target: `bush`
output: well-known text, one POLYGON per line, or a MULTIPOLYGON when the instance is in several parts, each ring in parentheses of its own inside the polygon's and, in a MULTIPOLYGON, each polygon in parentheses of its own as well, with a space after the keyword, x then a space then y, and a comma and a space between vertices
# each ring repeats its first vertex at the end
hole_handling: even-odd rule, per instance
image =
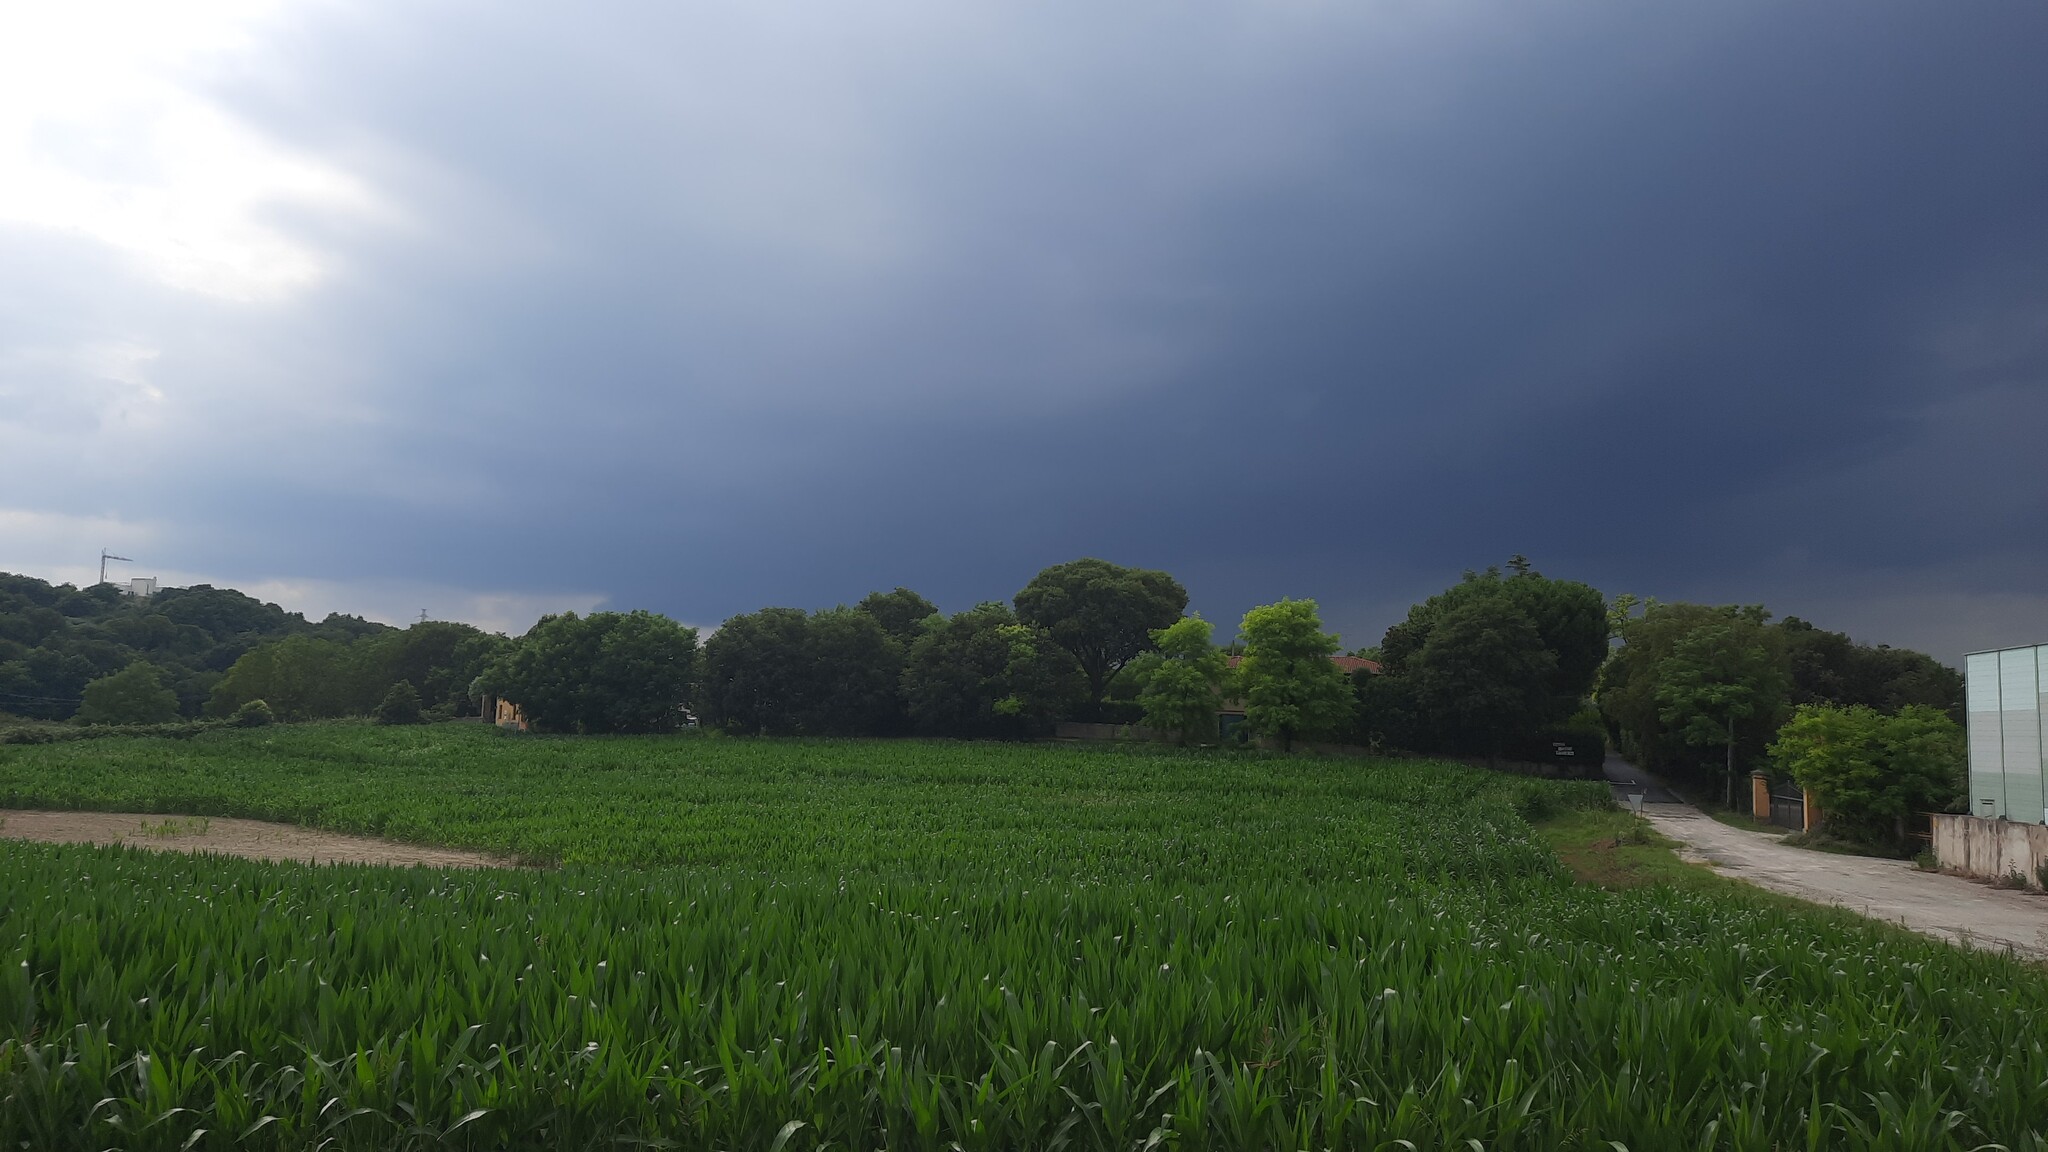
POLYGON ((402 680, 391 687, 373 713, 374 722, 383 725, 411 725, 421 723, 421 702, 417 691, 409 680, 402 680))
POLYGON ((190 739, 218 727, 218 722, 202 721, 178 721, 158 724, 148 724, 21 727, 0 733, 0 745, 35 745, 120 737, 151 737, 173 739, 190 739))
POLYGON ((145 661, 135 661, 119 672, 94 680, 83 689, 83 701, 75 719, 82 724, 111 725, 158 724, 176 721, 179 710, 177 694, 163 685, 160 670, 145 661))
POLYGON ((228 723, 235 727, 249 728, 266 726, 274 722, 275 716, 266 701, 259 699, 246 702, 237 708, 229 718, 228 723))
POLYGON ((1769 750, 1776 764, 1798 783, 1818 796, 1827 832, 1844 839, 1899 852, 1908 845, 1907 820, 1913 813, 1950 809, 1961 800, 1967 775, 1962 728, 1946 716, 1925 706, 1911 705, 1890 716, 1862 706, 1841 707, 1808 703, 1782 728, 1769 750))

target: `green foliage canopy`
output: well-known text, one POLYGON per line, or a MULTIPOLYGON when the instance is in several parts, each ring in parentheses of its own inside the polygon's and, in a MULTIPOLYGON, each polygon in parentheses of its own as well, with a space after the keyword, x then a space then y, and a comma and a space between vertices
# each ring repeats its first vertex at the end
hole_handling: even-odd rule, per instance
POLYGON ((1041 735, 1087 691, 1071 658, 1042 631, 1020 622, 1008 606, 988 601, 926 630, 910 650, 901 682, 912 723, 924 734, 963 737, 1024 738, 1041 735))
POLYGON ((1477 740, 1489 756, 1497 756, 1508 739, 1543 724, 1555 710, 1554 688, 1557 657, 1531 620, 1510 596, 1492 595, 1466 598, 1437 617, 1422 647, 1408 663, 1418 702, 1440 731, 1456 733, 1458 742, 1477 740))
POLYGON ((1183 743, 1199 743, 1216 738, 1219 703, 1230 670, 1226 659, 1212 642, 1213 626, 1196 614, 1152 633, 1158 656, 1149 669, 1139 699, 1147 725, 1173 734, 1183 743))
POLYGON ((1338 639, 1322 630, 1316 601, 1284 599, 1277 603, 1253 608, 1245 614, 1238 633, 1245 650, 1237 670, 1238 688, 1244 700, 1246 727, 1256 735, 1275 738, 1288 750, 1296 740, 1341 734, 1352 726, 1354 698, 1348 678, 1329 658, 1339 650, 1338 639))
POLYGON ((401 680, 390 688, 373 712, 372 717, 379 725, 406 725, 420 723, 422 718, 420 696, 409 680, 401 680))
POLYGON ((1862 705, 1804 704, 1779 730, 1769 750, 1776 765, 1819 799, 1824 827, 1848 839, 1896 848, 1906 846, 1906 820, 1915 812, 1955 810, 1964 798, 1967 771, 1962 728, 1942 712, 1924 705, 1907 705, 1891 716, 1862 705))
POLYGON ((697 647, 697 630, 642 609, 629 613, 595 612, 583 617, 573 613, 544 617, 483 675, 479 687, 517 703, 536 730, 574 733, 645 733, 675 730, 688 703, 697 647))
POLYGON ((770 608, 729 619, 705 644, 701 697, 708 721, 731 732, 766 735, 886 735, 901 730, 904 714, 900 686, 904 649, 872 612, 842 606, 812 614, 794 608, 770 608))
POLYGON ((177 695, 162 684, 160 670, 148 662, 137 660, 113 675, 96 679, 85 687, 77 719, 86 724, 146 724, 165 723, 176 719, 180 713, 177 695))
POLYGON ((1593 687, 1600 668, 1609 655, 1610 624, 1606 602, 1597 590, 1580 582, 1548 578, 1526 567, 1505 578, 1496 568, 1482 573, 1467 572, 1461 582, 1413 607, 1405 619, 1389 629, 1380 647, 1380 659, 1387 674, 1404 675, 1448 614, 1482 601, 1503 601, 1526 618, 1552 660, 1541 684, 1548 699, 1533 723, 1557 721, 1575 712, 1593 687))
POLYGON ((874 592, 863 598, 855 607, 875 619, 886 633, 906 649, 913 643, 927 624, 939 616, 938 608, 929 600, 908 588, 899 586, 889 592, 874 592))
POLYGON ((1014 599, 1019 621, 1043 629, 1055 644, 1074 659, 1085 678, 1090 706, 1102 701, 1109 679, 1132 659, 1151 647, 1153 632, 1172 626, 1187 608, 1187 590, 1165 572, 1124 567, 1098 559, 1086 558, 1042 569, 1014 599))

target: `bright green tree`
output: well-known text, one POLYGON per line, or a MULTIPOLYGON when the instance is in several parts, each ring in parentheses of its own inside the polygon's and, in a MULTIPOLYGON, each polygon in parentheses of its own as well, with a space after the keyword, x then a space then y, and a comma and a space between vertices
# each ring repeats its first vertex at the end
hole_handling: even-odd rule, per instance
POLYGON ((140 724, 169 722, 178 718, 178 700, 175 693, 163 685, 159 669, 145 661, 134 661, 117 673, 91 681, 83 690, 83 702, 76 715, 80 722, 88 724, 140 724))
POLYGON ((1554 714, 1552 687, 1557 659, 1529 617, 1505 596, 1475 597, 1451 608, 1437 620, 1421 650, 1411 659, 1408 673, 1415 681, 1416 700, 1434 727, 1454 743, 1479 743, 1490 759, 1497 757, 1508 739, 1536 729, 1554 714))
POLYGON ((1769 750, 1775 764, 1818 798, 1825 827, 1844 838, 1899 850, 1907 844, 1907 820, 1913 813, 1954 809, 1963 798, 1967 772, 1962 728, 1937 709, 1912 704, 1889 716, 1869 707, 1806 704, 1780 728, 1769 750))
POLYGON ((1054 644, 1074 658, 1086 680, 1090 708, 1100 703, 1109 680, 1132 659, 1151 648, 1153 632, 1169 627, 1186 611, 1187 591, 1166 572, 1123 567, 1091 557, 1043 569, 1014 598, 1019 621, 1043 629, 1054 644))
POLYGON ((1152 634, 1158 653, 1147 670, 1144 686, 1138 698, 1148 726, 1174 734, 1183 744, 1210 741, 1216 737, 1219 700, 1229 673, 1227 660, 1212 642, 1213 626, 1196 614, 1152 634))
POLYGON ((1283 750, 1290 750, 1294 740, 1341 734, 1352 726, 1355 699, 1348 678, 1329 658, 1340 650, 1337 638, 1322 631, 1316 601, 1285 599, 1275 604, 1254 608, 1245 614, 1238 633, 1245 650, 1238 668, 1238 683, 1245 705, 1245 726, 1256 735, 1279 739, 1283 750))
POLYGON ((1750 725, 1767 732, 1774 726, 1783 706, 1789 682, 1782 650, 1758 613, 1728 612, 1686 634, 1654 668, 1658 716, 1687 745, 1698 748, 1720 747, 1723 751, 1727 801, 1732 806, 1739 767, 1736 753, 1740 726, 1750 725))

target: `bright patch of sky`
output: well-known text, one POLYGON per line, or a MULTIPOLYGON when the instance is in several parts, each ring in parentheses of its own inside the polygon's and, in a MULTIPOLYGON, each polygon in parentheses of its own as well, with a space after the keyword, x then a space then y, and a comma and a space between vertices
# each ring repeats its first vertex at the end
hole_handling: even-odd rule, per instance
POLYGON ((375 199, 353 176, 259 134, 206 93, 207 76, 253 50, 256 30, 284 6, 274 0, 67 0, 55 4, 29 1, 0 6, 0 220, 83 236, 120 251, 174 287, 236 301, 272 301, 317 283, 328 269, 327 256, 276 226, 274 214, 291 210, 368 213, 375 199))

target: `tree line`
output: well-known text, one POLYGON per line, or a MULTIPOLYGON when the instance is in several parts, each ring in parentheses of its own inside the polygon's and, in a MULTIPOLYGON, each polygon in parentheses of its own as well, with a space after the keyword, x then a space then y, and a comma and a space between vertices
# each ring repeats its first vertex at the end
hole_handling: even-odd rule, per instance
POLYGON ((1546 577, 1518 556, 1417 603, 1375 646, 1351 653, 1370 664, 1347 676, 1313 601, 1287 599, 1246 612, 1230 645, 1218 646, 1211 623, 1187 614, 1187 590, 1167 573, 1085 558, 1041 570, 1014 597, 946 615, 922 595, 901 587, 821 611, 776 606, 732 617, 701 642, 697 630, 648 611, 548 615, 517 640, 444 621, 399 629, 334 614, 317 624, 234 591, 195 585, 136 602, 109 585, 82 589, 0 574, 0 713, 106 723, 233 715, 257 702, 281 720, 377 714, 388 720, 444 719, 473 712, 481 696, 515 701, 536 730, 575 733, 665 732, 699 724, 738 735, 1042 737, 1061 719, 1143 723, 1180 742, 1327 740, 1378 750, 1535 760, 1564 748, 1597 759, 1610 741, 1638 764, 1734 797, 1753 768, 1824 781, 1860 837, 1897 836, 1903 812, 1951 805, 1961 792, 1961 675, 1919 652, 1861 644, 1793 617, 1776 622, 1761 606, 1715 606, 1608 597, 1585 583, 1546 577), (1243 717, 1226 736, 1218 719, 1243 717))
POLYGON ((243 656, 267 643, 292 638, 346 645, 367 637, 397 634, 398 630, 353 616, 331 614, 317 623, 234 590, 205 585, 163 589, 147 599, 133 598, 111 583, 83 588, 0 572, 0 713, 38 720, 65 721, 78 716, 90 684, 141 663, 152 683, 170 693, 169 715, 164 715, 163 697, 154 695, 156 719, 200 717, 217 685, 243 656))

